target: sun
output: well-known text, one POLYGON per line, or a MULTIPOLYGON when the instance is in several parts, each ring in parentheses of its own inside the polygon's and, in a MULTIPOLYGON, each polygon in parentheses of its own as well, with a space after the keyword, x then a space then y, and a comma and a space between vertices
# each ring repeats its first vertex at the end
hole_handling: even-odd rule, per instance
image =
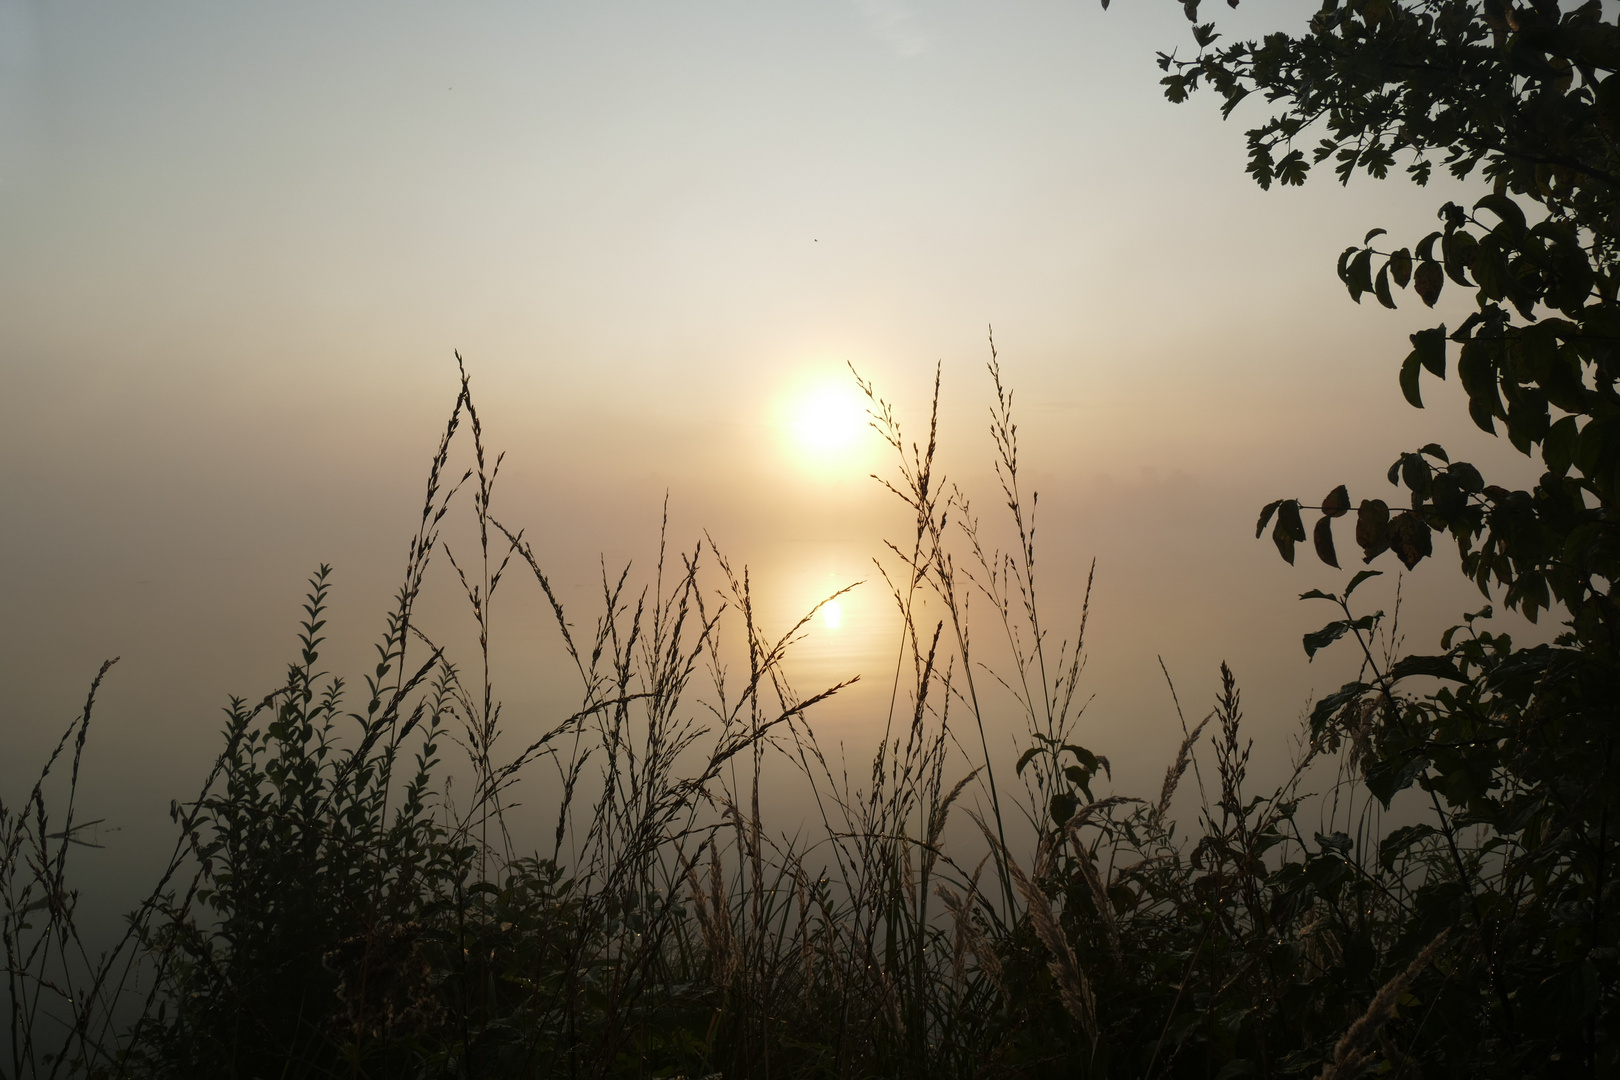
POLYGON ((842 623, 842 606, 838 600, 831 600, 822 605, 822 613, 826 628, 834 630, 840 628, 842 623))
POLYGON ((793 404, 791 426, 797 442, 802 450, 813 456, 826 456, 839 453, 853 447, 866 424, 866 414, 861 400, 852 389, 834 383, 811 389, 793 404))

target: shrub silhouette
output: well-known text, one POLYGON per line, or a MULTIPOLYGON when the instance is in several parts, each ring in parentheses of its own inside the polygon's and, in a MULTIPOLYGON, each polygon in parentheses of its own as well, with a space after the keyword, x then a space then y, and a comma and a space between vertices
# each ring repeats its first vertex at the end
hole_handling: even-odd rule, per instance
MULTIPOLYGON (((805 621, 772 638, 757 624, 751 578, 703 542, 672 556, 666 543, 645 589, 604 571, 601 613, 587 634, 572 623, 531 545, 492 511, 500 458, 487 455, 467 375, 433 460, 421 522, 357 709, 320 665, 331 571, 314 574, 288 679, 256 704, 230 702, 220 758, 198 797, 174 806, 181 843, 123 942, 98 958, 78 941, 67 874, 76 763, 86 740, 94 694, 25 802, 0 807, 0 883, 12 1009, 10 1073, 16 1076, 860 1076, 1155 1077, 1559 1073, 1580 1056, 1531 1059, 1496 1031, 1495 994, 1504 989, 1532 1050, 1568 1055, 1568 1014, 1585 1018, 1597 1052, 1610 1046, 1598 956, 1571 985, 1556 966, 1598 917, 1566 883, 1592 869, 1548 861, 1493 821, 1461 818, 1449 788, 1416 773, 1436 799, 1433 817, 1386 831, 1381 813, 1392 725, 1503 692, 1503 682, 1463 682, 1449 700, 1355 691, 1322 704, 1280 786, 1255 783, 1236 676, 1223 666, 1212 711, 1190 723, 1157 791, 1136 798, 1112 790, 1109 759, 1082 743, 1085 607, 1068 641, 1050 636, 1037 587, 1034 505, 1021 491, 1014 407, 992 348, 992 445, 1007 510, 1004 551, 937 467, 937 403, 926 440, 907 439, 892 407, 866 382, 874 425, 900 459, 890 485, 915 525, 880 565, 904 627, 892 705, 869 771, 858 781, 822 747, 808 718, 844 684, 801 696, 782 665, 805 621), (578 708, 511 751, 489 667, 491 601, 517 570, 532 579, 579 677, 578 708), (441 548, 474 616, 473 664, 461 668, 415 619, 417 596, 441 548), (539 765, 555 776, 551 851, 522 851, 512 839, 512 785, 539 765), (814 825, 778 833, 760 813, 760 790, 794 769, 817 811, 814 825), (452 558, 438 530, 464 490, 476 552, 452 558), (988 726, 1022 724, 1025 751, 1010 770, 986 753, 988 726), (452 443, 470 428, 472 467, 451 482, 452 443), (970 816, 972 832, 947 829, 952 813, 970 816), (451 744, 466 754, 454 769, 440 755, 451 744), (73 774, 53 788, 68 745, 73 774)), ((1375 643, 1344 594, 1340 635, 1375 643)))

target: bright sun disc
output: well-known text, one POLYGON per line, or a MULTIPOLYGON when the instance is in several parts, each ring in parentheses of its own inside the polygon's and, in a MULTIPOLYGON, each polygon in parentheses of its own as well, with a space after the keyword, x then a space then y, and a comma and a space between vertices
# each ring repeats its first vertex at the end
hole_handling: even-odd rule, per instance
POLYGON ((847 449, 854 444, 865 423, 865 413, 860 402, 852 392, 832 385, 813 391, 800 400, 795 411, 793 426, 799 442, 805 450, 818 454, 827 454, 847 449))
POLYGON ((822 612, 826 626, 830 629, 837 629, 841 626, 842 618, 842 610, 839 601, 833 600, 823 605, 822 612))

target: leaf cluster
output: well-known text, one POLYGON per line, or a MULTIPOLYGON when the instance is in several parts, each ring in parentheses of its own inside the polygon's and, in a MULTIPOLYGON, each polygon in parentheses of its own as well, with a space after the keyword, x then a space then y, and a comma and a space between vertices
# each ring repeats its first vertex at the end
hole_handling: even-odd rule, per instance
MULTIPOLYGON (((1466 292, 1468 311, 1454 331, 1443 324, 1414 332, 1397 380, 1406 402, 1422 409, 1424 376, 1444 380, 1453 366, 1473 424, 1539 462, 1541 477, 1528 491, 1498 484, 1433 442, 1396 458, 1387 477, 1410 501, 1397 512, 1378 498, 1359 503, 1354 534, 1367 564, 1389 551, 1409 570, 1435 554, 1434 533, 1450 537, 1461 570, 1485 596, 1533 621, 1550 610, 1564 622, 1555 644, 1526 647, 1482 628, 1489 606, 1446 634, 1436 655, 1379 659, 1370 645, 1384 616, 1353 614, 1349 594, 1374 571, 1357 573, 1342 595, 1308 591, 1339 606, 1341 615, 1303 639, 1308 656, 1344 638, 1360 645, 1362 676, 1318 703, 1310 719, 1314 738, 1350 745, 1367 790, 1384 806, 1414 788, 1434 817, 1389 834, 1380 858, 1398 860, 1409 845, 1440 841, 1451 865, 1448 883, 1425 886, 1446 911, 1417 917, 1468 927, 1491 991, 1480 1000, 1481 1039, 1520 1055, 1528 1070, 1553 1062, 1600 1074, 1615 1067, 1616 917, 1606 897, 1613 881, 1614 742, 1620 717, 1620 613, 1614 590, 1620 567, 1620 351, 1620 79, 1620 28, 1597 0, 1326 0, 1300 29, 1228 44, 1187 0, 1196 55, 1160 54, 1166 95, 1177 102, 1200 90, 1217 94, 1227 116, 1252 96, 1267 113, 1247 130, 1250 175, 1262 186, 1303 183, 1313 167, 1328 162, 1342 184, 1359 174, 1382 180, 1400 167, 1421 186, 1437 164, 1487 188, 1469 207, 1450 201, 1438 208, 1439 227, 1410 245, 1388 246, 1376 227, 1338 257, 1337 274, 1355 303, 1370 295, 1389 310, 1407 288, 1432 309, 1449 284, 1466 292)), ((1275 519, 1272 538, 1287 561, 1306 537, 1300 500, 1283 499, 1263 509, 1256 537, 1275 519)), ((1332 522, 1350 511, 1343 484, 1321 502, 1313 540, 1320 561, 1338 567, 1332 522)))

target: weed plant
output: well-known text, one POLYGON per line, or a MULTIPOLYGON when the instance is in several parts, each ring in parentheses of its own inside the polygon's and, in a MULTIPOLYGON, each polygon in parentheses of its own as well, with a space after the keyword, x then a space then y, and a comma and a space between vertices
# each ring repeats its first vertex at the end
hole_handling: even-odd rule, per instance
MULTIPOLYGON (((1326 1077, 1490 1074, 1487 995, 1528 996, 1495 943, 1525 919, 1517 866, 1491 829, 1447 815, 1386 834, 1359 770, 1381 715, 1404 706, 1395 696, 1361 700, 1305 733, 1285 782, 1255 793, 1237 679, 1223 664, 1213 710, 1189 723, 1159 791, 1135 798, 1111 790, 1109 759, 1082 744, 1085 605, 1070 638, 1053 638, 1037 590, 1034 501, 1021 487, 1014 407, 991 346, 991 435, 1009 545, 998 548, 965 495, 938 472, 938 373, 926 437, 914 441, 871 383, 859 383, 898 466, 884 482, 915 520, 878 563, 904 628, 881 742, 859 781, 817 739, 813 717, 847 682, 802 693, 787 680, 784 659, 815 611, 777 638, 756 621, 750 577, 703 539, 674 551, 665 536, 648 583, 603 570, 600 608, 588 633, 571 619, 523 530, 494 513, 501 458, 489 455, 467 373, 430 466, 421 516, 371 670, 353 684, 321 669, 331 569, 312 576, 293 663, 273 693, 228 703, 219 757, 197 796, 172 806, 179 843, 121 940, 97 954, 78 936, 68 860, 82 832, 73 801, 101 674, 30 793, 0 805, 0 904, 9 999, 8 1077, 1326 1077), (516 576, 533 578, 578 679, 578 708, 511 750, 491 670, 492 604, 516 576), (478 635, 463 666, 415 617, 430 567, 445 564, 464 594, 478 635), (551 774, 558 809, 549 852, 518 849, 513 785, 551 774), (789 768, 805 781, 817 819, 809 830, 776 831, 760 815, 761 783, 789 768), (1026 748, 1012 770, 997 774, 988 729, 1005 730, 1010 702, 1026 748), (1324 828, 1306 837, 1299 824, 1307 777, 1328 777, 1324 828), (469 502, 474 551, 457 557, 440 533, 453 508, 469 502), (1178 792, 1191 771, 1197 790, 1195 828, 1177 827, 1178 792), (951 813, 971 815, 978 842, 945 846, 951 813), (452 446, 470 437, 471 467, 454 476, 452 446), (1001 638, 990 665, 975 634, 1001 638), (1456 916, 1465 895, 1479 918, 1456 916), (469 793, 450 799, 452 774, 469 793)), ((1375 670, 1373 620, 1350 628, 1375 670)))

